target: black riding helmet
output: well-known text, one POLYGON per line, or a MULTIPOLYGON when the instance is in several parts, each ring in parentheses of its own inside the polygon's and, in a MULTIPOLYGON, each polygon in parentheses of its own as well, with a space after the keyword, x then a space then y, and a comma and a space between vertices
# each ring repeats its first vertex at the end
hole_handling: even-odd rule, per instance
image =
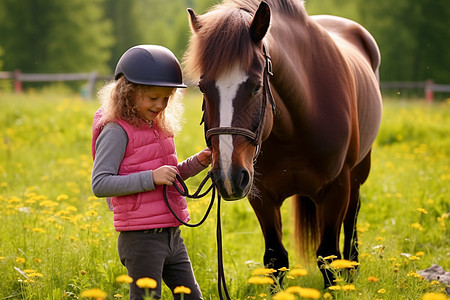
POLYGON ((184 88, 188 87, 182 82, 182 74, 180 65, 174 54, 168 49, 162 46, 154 45, 138 45, 127 50, 122 56, 117 64, 114 76, 117 81, 122 75, 129 81, 137 84, 158 86, 180 88, 184 88))

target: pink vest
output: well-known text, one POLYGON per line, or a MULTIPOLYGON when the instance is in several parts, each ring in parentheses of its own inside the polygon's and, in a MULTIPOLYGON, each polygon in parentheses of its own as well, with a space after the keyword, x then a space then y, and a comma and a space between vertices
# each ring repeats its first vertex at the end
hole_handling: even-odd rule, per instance
MULTIPOLYGON (((172 136, 168 136, 156 126, 151 127, 143 121, 137 128, 127 122, 122 120, 115 120, 126 132, 128 136, 128 142, 124 157, 119 168, 119 175, 126 175, 147 170, 153 170, 164 165, 178 166, 178 161, 175 152, 175 144, 172 136)), ((155 185, 155 190, 124 196, 113 197, 112 200, 114 215, 114 226, 117 231, 128 231, 180 226, 180 222, 176 220, 165 204, 163 196, 163 186, 155 185)), ((189 220, 186 201, 172 186, 167 186, 167 194, 171 207, 182 220, 186 222, 189 220)), ((95 143, 102 129, 99 120, 101 116, 100 108, 94 116, 92 148, 93 157, 95 157, 95 143)))

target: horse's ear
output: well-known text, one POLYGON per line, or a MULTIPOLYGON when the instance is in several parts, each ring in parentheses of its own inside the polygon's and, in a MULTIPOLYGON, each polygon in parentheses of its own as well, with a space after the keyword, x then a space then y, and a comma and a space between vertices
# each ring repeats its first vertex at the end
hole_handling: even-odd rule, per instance
POLYGON ((255 43, 259 42, 263 39, 267 32, 270 24, 270 15, 271 15, 269 6, 266 2, 262 1, 259 6, 252 21, 250 28, 250 35, 252 39, 255 43))
POLYGON ((194 11, 190 8, 188 8, 187 11, 189 13, 190 19, 189 18, 191 28, 193 32, 197 32, 201 27, 200 23, 198 21, 197 16, 194 11))

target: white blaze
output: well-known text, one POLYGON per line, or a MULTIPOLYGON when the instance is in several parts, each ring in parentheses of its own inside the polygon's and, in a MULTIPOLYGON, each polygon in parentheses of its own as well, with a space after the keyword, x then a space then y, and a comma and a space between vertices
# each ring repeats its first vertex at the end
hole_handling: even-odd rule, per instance
MULTIPOLYGON (((219 108, 220 120, 219 127, 231 127, 234 112, 233 101, 241 84, 247 80, 248 76, 240 67, 237 63, 230 71, 229 73, 222 74, 216 81, 216 86, 219 92, 219 108)), ((228 176, 229 171, 231 166, 233 149, 233 136, 228 134, 219 135, 219 147, 222 170, 225 176, 225 186, 230 194, 231 192, 231 185, 228 176)))

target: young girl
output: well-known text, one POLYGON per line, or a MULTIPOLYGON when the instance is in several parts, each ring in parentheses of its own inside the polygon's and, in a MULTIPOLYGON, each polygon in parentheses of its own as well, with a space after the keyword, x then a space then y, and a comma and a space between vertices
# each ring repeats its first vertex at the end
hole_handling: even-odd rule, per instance
MULTIPOLYGON (((191 293, 184 295, 184 299, 203 299, 200 289, 195 279, 186 247, 180 235, 179 223, 166 206, 163 196, 163 185, 167 185, 167 195, 173 209, 184 222, 189 220, 186 201, 173 187, 177 172, 184 179, 195 175, 209 165, 211 160, 211 150, 206 149, 178 164, 173 136, 179 127, 180 94, 177 89, 186 87, 182 82, 182 75, 180 65, 171 51, 161 46, 149 45, 141 45, 128 49, 118 62, 115 73, 115 80, 104 86, 99 94, 102 105, 94 116, 92 148, 94 160, 92 175, 92 190, 97 197, 108 197, 114 213, 114 225, 116 230, 120 232, 118 239, 118 249, 120 260, 134 281, 130 285, 130 299, 141 299, 145 292, 134 284, 140 278, 149 277, 158 281, 154 297, 161 298, 161 278, 172 291, 178 286, 190 287, 191 293)), ((180 295, 174 294, 175 300, 180 295)))

